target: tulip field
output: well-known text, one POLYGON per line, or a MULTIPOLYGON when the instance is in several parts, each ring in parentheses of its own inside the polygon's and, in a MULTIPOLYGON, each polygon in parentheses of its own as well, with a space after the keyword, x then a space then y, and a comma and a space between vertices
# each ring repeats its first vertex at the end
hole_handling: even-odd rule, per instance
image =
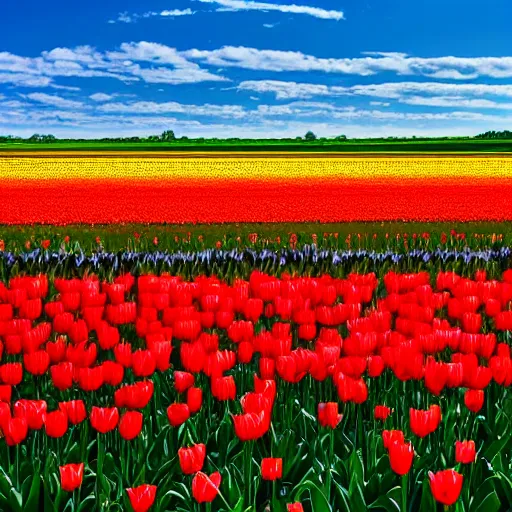
POLYGON ((5 511, 299 511, 463 511, 507 511, 512 501, 512 405, 508 390, 511 383, 512 277, 510 250, 419 250, 404 254, 389 252, 318 250, 314 244, 280 253, 210 250, 193 254, 139 253, 61 254, 39 249, 21 254, 3 252, 0 261, 0 384, 0 510, 5 511))
POLYGON ((9 155, 0 160, 0 512, 506 512, 512 509, 512 229, 512 159, 506 156, 296 157, 117 156, 9 155))

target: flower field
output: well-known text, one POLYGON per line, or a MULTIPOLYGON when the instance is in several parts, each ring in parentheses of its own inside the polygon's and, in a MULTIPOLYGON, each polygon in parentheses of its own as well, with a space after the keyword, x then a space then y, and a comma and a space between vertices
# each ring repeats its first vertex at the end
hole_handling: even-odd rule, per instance
POLYGON ((275 251, 263 249, 209 249, 193 252, 53 252, 47 248, 0 254, 0 317, 0 510, 11 511, 272 511, 398 511, 507 511, 512 501, 511 357, 512 303, 511 252, 507 247, 472 249, 451 233, 450 248, 424 246, 406 251, 341 250, 309 244, 275 251))
POLYGON ((220 158, 187 156, 162 158, 144 157, 68 156, 64 155, 43 157, 10 155, 0 158, 0 223, 7 224, 133 223, 303 222, 338 222, 402 220, 413 221, 512 221, 512 158, 504 156, 451 157, 431 156, 380 158, 336 157, 275 157, 269 158, 224 156, 220 158))

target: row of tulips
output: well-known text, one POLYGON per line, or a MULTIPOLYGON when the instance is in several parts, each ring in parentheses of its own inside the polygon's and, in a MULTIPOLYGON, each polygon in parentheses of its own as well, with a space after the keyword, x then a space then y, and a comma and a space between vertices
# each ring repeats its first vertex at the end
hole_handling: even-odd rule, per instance
POLYGON ((17 511, 46 510, 225 511, 430 511, 443 506, 459 511, 505 510, 512 501, 512 405, 507 391, 512 382, 510 335, 512 328, 512 268, 499 273, 482 265, 467 278, 452 271, 425 272, 350 273, 344 277, 310 277, 283 273, 278 277, 254 270, 247 279, 199 276, 191 280, 170 273, 150 274, 110 273, 110 280, 92 273, 70 279, 48 274, 11 276, 0 288, 0 453, 0 509, 17 511))

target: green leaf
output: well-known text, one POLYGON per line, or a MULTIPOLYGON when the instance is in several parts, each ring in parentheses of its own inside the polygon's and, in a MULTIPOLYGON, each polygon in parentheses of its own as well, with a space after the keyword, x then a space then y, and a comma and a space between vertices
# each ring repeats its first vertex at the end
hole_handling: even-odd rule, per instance
POLYGON ((309 491, 311 502, 312 512, 331 512, 332 510, 330 505, 326 497, 320 489, 315 483, 310 480, 308 480, 300 484, 300 488, 295 491, 296 492, 295 499, 300 501, 300 498, 304 491, 309 491))
POLYGON ((431 491, 428 479, 425 478, 422 485, 422 491, 420 507, 419 512, 431 512, 436 510, 436 504, 431 491))
POLYGON ((386 510, 388 512, 400 512, 401 491, 401 487, 397 486, 389 491, 385 496, 381 496, 368 507, 370 509, 374 508, 386 510))
MULTIPOLYGON (((501 509, 501 503, 496 493, 497 492, 490 492, 474 510, 478 510, 488 512, 499 512, 501 509)), ((473 510, 473 506, 470 510, 473 510)))
POLYGON ((40 492, 41 484, 41 478, 38 470, 33 476, 29 494, 27 499, 24 505, 23 512, 31 512, 39 509, 40 492))
MULTIPOLYGON (((482 508, 482 503, 487 500, 488 496, 492 494, 496 494, 495 484, 499 483, 500 479, 498 475, 493 475, 482 482, 475 492, 470 504, 469 512, 477 512, 483 510, 487 510, 482 508)), ((492 499, 491 497, 489 503, 492 504, 492 499)))

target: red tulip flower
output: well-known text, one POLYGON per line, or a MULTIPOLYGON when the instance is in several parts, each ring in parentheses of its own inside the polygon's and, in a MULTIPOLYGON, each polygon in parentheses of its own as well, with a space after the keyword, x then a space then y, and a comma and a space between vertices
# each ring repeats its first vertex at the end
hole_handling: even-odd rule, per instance
POLYGON ((436 430, 441 420, 441 414, 439 406, 433 405, 427 410, 420 410, 410 409, 410 426, 413 433, 422 439, 436 430))
POLYGON ((68 418, 66 414, 60 410, 58 410, 46 414, 45 423, 45 429, 47 437, 55 438, 59 438, 63 436, 67 432, 68 428, 68 418))
POLYGON ((476 457, 476 450, 474 441, 470 440, 471 441, 456 441, 455 452, 455 458, 457 463, 469 464, 474 462, 476 457))
POLYGON ((468 389, 465 393, 464 398, 464 402, 466 406, 471 412, 476 413, 483 407, 484 399, 484 394, 483 390, 478 390, 468 389))
POLYGON ((183 447, 178 450, 179 461, 181 469, 184 474, 189 475, 196 473, 202 470, 206 454, 206 446, 203 444, 197 444, 189 448, 185 448, 183 447))
POLYGON ((81 486, 83 479, 84 466, 83 462, 78 464, 69 464, 59 467, 60 474, 61 480, 61 489, 67 492, 72 492, 81 486))
POLYGON ((338 413, 338 402, 329 402, 325 403, 318 403, 318 420, 321 426, 326 427, 330 427, 331 429, 335 429, 342 419, 343 415, 338 413))
POLYGON ((299 502, 298 502, 291 504, 287 504, 287 512, 304 512, 304 510, 302 504, 299 502))
POLYGON ((74 400, 66 402, 59 402, 59 409, 66 414, 69 421, 72 425, 76 425, 84 421, 87 416, 85 405, 83 400, 74 400))
POLYGON ((146 512, 150 509, 153 504, 155 500, 157 490, 157 486, 153 485, 144 484, 134 488, 129 488, 126 490, 132 507, 135 512, 146 512))
POLYGON ((463 476, 452 469, 447 469, 449 470, 440 471, 434 474, 429 472, 430 485, 432 493, 436 501, 444 505, 449 506, 453 505, 458 499, 462 489, 463 481, 463 476))
POLYGON ((404 476, 409 472, 413 461, 414 451, 411 443, 403 443, 395 440, 389 447, 389 457, 391 468, 397 475, 404 476))
POLYGON ((179 403, 175 403, 170 405, 167 409, 167 413, 170 424, 174 427, 178 427, 188 420, 190 416, 190 412, 189 408, 187 404, 179 403))
POLYGON ((13 386, 17 386, 22 381, 23 377, 23 369, 21 363, 6 363, 0 366, 0 380, 3 384, 7 384, 13 386))
POLYGON ((404 443, 404 433, 400 430, 384 430, 382 434, 384 448, 389 449, 391 445, 395 442, 404 443))
POLYGON ((212 394, 217 400, 222 401, 234 400, 236 396, 236 386, 233 375, 221 377, 216 377, 212 378, 211 383, 211 390, 212 394))
POLYGON ((234 415, 232 416, 234 424, 235 433, 241 441, 248 441, 257 439, 263 436, 267 431, 269 427, 267 424, 265 411, 261 411, 260 413, 248 413, 240 415, 234 415))
POLYGON ((195 500, 199 503, 209 503, 214 500, 218 493, 221 480, 221 476, 219 472, 215 472, 209 476, 202 472, 198 472, 194 477, 192 483, 192 493, 195 500))
POLYGON ((263 480, 273 481, 282 478, 282 458, 263 458, 261 465, 261 472, 263 480))
POLYGON ((20 444, 27 437, 28 431, 28 426, 27 419, 23 417, 18 418, 10 418, 5 421, 1 428, 7 444, 9 446, 14 446, 20 444))
POLYGON ((45 350, 38 350, 24 355, 24 365, 26 370, 33 375, 38 376, 44 375, 48 369, 50 362, 50 357, 45 350))
POLYGON ((53 384, 58 390, 63 391, 68 389, 72 387, 73 383, 73 364, 70 362, 62 362, 55 365, 50 366, 50 371, 52 379, 53 384))
POLYGON ((182 393, 186 391, 195 384, 195 378, 191 373, 180 371, 175 371, 174 374, 174 387, 178 393, 182 393))
POLYGON ((94 429, 99 432, 104 434, 111 431, 115 429, 119 421, 119 412, 117 407, 107 408, 102 408, 93 406, 91 411, 90 418, 91 424, 94 429))
POLYGON ((385 421, 392 411, 389 407, 382 405, 376 405, 374 411, 374 418, 377 420, 385 421))
POLYGON ((189 408, 191 414, 195 414, 201 409, 203 397, 202 388, 192 387, 187 390, 187 404, 189 408))
POLYGON ((119 432, 122 438, 128 441, 135 439, 140 433, 142 429, 143 421, 143 413, 136 411, 128 411, 124 413, 119 422, 119 432))
POLYGON ((14 405, 14 417, 18 418, 22 417, 26 419, 28 424, 28 428, 32 430, 41 430, 46 416, 47 404, 44 400, 34 400, 20 399, 14 405))

